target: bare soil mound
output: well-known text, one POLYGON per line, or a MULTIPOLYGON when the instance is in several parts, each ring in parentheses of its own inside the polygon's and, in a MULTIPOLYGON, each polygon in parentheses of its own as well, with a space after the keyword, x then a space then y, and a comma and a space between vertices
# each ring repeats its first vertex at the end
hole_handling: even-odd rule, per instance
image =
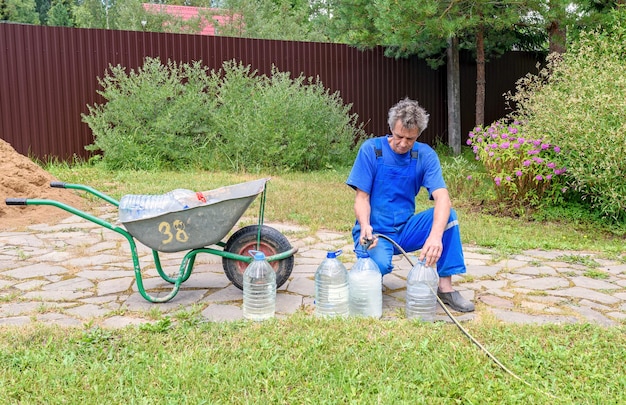
POLYGON ((50 206, 33 205, 25 206, 8 206, 4 203, 6 198, 25 198, 50 199, 59 201, 76 208, 84 210, 87 205, 87 201, 72 190, 53 188, 49 186, 50 182, 59 180, 17 151, 8 143, 0 138, 0 230, 7 230, 19 228, 34 224, 42 223, 53 224, 72 214, 58 208, 50 206))

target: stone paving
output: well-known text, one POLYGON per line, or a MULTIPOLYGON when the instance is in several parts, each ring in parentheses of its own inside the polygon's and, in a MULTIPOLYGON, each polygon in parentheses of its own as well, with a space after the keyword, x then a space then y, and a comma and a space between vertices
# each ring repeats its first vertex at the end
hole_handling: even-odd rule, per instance
MULTIPOLYGON (((230 283, 222 269, 221 257, 202 253, 197 256, 193 272, 175 297, 167 303, 153 304, 143 299, 137 290, 129 246, 123 236, 76 216, 72 216, 54 225, 40 224, 9 232, 0 232, 0 325, 20 325, 38 322, 80 327, 87 325, 115 328, 155 321, 165 315, 175 316, 185 312, 198 313, 209 322, 242 319, 242 292, 230 283)), ((460 321, 469 321, 489 316, 503 322, 518 323, 595 323, 607 326, 618 325, 626 320, 626 262, 602 259, 591 253, 579 252, 530 250, 517 255, 502 258, 490 249, 464 246, 468 274, 453 279, 456 288, 476 303, 476 311, 468 314, 454 314, 460 321)), ((311 232, 291 226, 268 224, 280 230, 299 250, 295 257, 295 265, 290 278, 277 292, 277 317, 287 316, 300 310, 313 313, 314 273, 328 250, 343 249, 348 270, 354 260, 349 235, 325 231, 311 232)), ((406 259, 397 257, 395 271, 383 279, 385 284, 383 320, 403 317, 406 278, 411 267, 406 259)), ((160 296, 167 294, 172 287, 158 276, 154 266, 151 251, 138 243, 144 285, 149 294, 160 296)), ((183 253, 161 254, 162 267, 167 273, 178 273, 183 253)), ((115 221, 115 214, 104 212, 100 218, 115 221)), ((450 321, 442 310, 438 308, 438 319, 450 321)))

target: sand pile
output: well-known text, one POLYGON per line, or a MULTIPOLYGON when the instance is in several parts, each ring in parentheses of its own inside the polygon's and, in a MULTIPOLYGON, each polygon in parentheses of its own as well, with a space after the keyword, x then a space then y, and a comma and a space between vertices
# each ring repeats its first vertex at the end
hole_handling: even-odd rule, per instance
POLYGON ((57 222, 61 219, 73 215, 63 210, 50 206, 8 206, 4 203, 6 198, 25 198, 52 199, 82 210, 87 206, 86 201, 73 190, 52 188, 49 186, 50 182, 58 180, 25 156, 20 154, 8 143, 0 138, 0 230, 14 229, 37 223, 43 223, 52 224, 57 222))

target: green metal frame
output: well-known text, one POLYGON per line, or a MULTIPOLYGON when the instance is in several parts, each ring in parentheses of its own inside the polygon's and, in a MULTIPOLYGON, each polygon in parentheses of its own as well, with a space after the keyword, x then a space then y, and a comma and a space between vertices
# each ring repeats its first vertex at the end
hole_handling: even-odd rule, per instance
MULTIPOLYGON (((178 292, 182 283, 186 281, 191 275, 197 254, 202 253, 217 255, 229 259, 250 263, 252 260, 252 256, 245 256, 222 250, 206 247, 190 250, 183 258, 179 269, 178 276, 174 278, 169 276, 163 271, 158 251, 152 249, 153 258, 157 272, 163 280, 174 285, 171 291, 165 297, 155 297, 147 293, 144 287, 140 264, 135 241, 132 235, 124 229, 69 205, 54 200, 44 199, 23 199, 23 205, 47 205, 59 208, 120 234, 125 237, 129 244, 133 262, 134 272, 138 290, 142 297, 152 303, 162 303, 171 300, 178 292)), ((119 208, 119 201, 91 187, 79 184, 57 183, 51 183, 53 187, 72 189, 84 191, 104 200, 119 208)), ((259 230, 257 236, 257 250, 261 242, 261 227, 263 223, 266 189, 262 192, 259 216, 259 230)), ((286 259, 296 253, 296 247, 290 250, 266 257, 269 262, 286 259)), ((216 245, 224 248, 225 244, 219 241, 216 245)))

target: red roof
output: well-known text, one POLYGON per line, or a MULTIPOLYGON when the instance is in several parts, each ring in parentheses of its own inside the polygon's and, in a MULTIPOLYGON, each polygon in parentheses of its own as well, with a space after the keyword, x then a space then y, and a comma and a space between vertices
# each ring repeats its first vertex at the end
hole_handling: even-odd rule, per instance
MULTIPOLYGON (((149 3, 143 3, 143 7, 146 11, 156 13, 165 13, 182 19, 183 21, 199 17, 199 11, 211 11, 215 12, 217 9, 197 7, 173 5, 165 5, 149 3)), ((228 20, 230 17, 216 15, 212 17, 212 22, 207 21, 203 16, 202 18, 204 25, 203 30, 197 34, 202 35, 215 35, 215 26, 228 20)))

